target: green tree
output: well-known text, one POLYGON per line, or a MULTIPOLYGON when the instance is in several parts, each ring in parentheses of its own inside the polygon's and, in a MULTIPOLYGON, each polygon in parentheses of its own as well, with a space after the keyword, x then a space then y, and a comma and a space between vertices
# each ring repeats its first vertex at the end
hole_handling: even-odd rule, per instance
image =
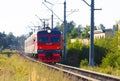
POLYGON ((55 28, 61 30, 63 33, 64 24, 62 22, 61 26, 58 21, 57 24, 55 28))
POLYGON ((71 33, 72 34, 70 34, 72 38, 74 38, 78 37, 78 33, 76 28, 74 28, 71 33))
POLYGON ((115 67, 119 68, 120 66, 120 30, 118 30, 115 34, 115 36, 111 39, 109 43, 109 48, 108 46, 109 50, 107 54, 105 58, 104 56, 104 60, 103 58, 101 66, 104 67, 109 67, 107 66, 115 67))
POLYGON ((102 24, 101 23, 97 29, 100 30, 105 30, 105 26, 102 24))
POLYGON ((90 26, 87 25, 84 29, 82 33, 82 38, 88 38, 89 37, 89 33, 88 33, 90 30, 90 26))
POLYGON ((17 42, 17 49, 20 50, 24 50, 24 42, 27 37, 24 35, 20 35, 22 36, 19 36, 16 38, 17 42))
POLYGON ((68 34, 69 33, 70 34, 74 28, 76 24, 72 21, 71 21, 68 23, 67 24, 66 30, 68 34))
POLYGON ((78 33, 78 37, 82 37, 82 33, 84 28, 83 27, 82 25, 78 25, 77 29, 76 27, 78 33))
POLYGON ((88 46, 84 45, 80 42, 77 40, 77 41, 73 43, 69 43, 69 45, 67 42, 67 59, 70 63, 70 65, 77 66, 79 66, 80 61, 84 59, 88 59, 88 55, 89 51, 88 46))

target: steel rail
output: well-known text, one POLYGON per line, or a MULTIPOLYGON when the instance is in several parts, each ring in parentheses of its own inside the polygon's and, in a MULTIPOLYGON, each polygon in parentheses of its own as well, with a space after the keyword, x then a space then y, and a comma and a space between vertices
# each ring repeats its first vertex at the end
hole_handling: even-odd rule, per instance
POLYGON ((56 62, 57 67, 60 67, 65 69, 69 71, 73 71, 72 72, 86 76, 96 79, 100 80, 101 81, 120 81, 120 77, 115 76, 102 73, 92 71, 83 69, 70 66, 57 63, 56 62))
POLYGON ((63 72, 63 75, 69 77, 71 80, 76 81, 100 81, 100 80, 89 77, 84 75, 75 73, 76 72, 69 71, 63 68, 56 66, 56 64, 51 64, 53 65, 49 64, 48 64, 38 61, 37 60, 27 56, 23 55, 24 57, 32 61, 43 65, 48 67, 49 68, 50 68, 54 70, 63 72))
POLYGON ((74 81, 120 81, 120 77, 115 76, 102 73, 92 71, 83 69, 70 66, 61 64, 60 63, 52 64, 48 64, 41 62, 40 62, 35 59, 31 58, 27 56, 24 56, 27 58, 33 61, 34 62, 36 62, 46 66, 49 68, 53 69, 57 71, 62 71, 66 77, 67 74, 67 78, 68 76, 71 80, 74 79, 74 81))

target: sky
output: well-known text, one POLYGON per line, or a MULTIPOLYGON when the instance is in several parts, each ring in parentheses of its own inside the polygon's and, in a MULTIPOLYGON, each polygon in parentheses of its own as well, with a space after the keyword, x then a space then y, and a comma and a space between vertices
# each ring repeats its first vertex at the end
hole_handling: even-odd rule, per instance
MULTIPOLYGON (((52 12, 44 5, 45 4, 62 20, 63 20, 63 8, 64 8, 63 4, 64 0, 45 0, 47 1, 53 4, 53 5, 46 3, 43 4, 44 0, 0 0, 0 32, 4 32, 3 31, 7 34, 10 32, 12 32, 15 36, 19 36, 23 34, 26 34, 31 31, 30 28, 30 27, 32 28, 34 26, 42 26, 42 24, 38 17, 42 19, 47 19, 49 20, 45 22, 51 24, 51 20, 50 20, 52 12), (38 16, 35 16, 36 15, 38 16)), ((106 28, 112 28, 113 25, 120 20, 120 9, 119 11, 120 5, 120 0, 95 0, 95 9, 102 8, 102 10, 95 10, 95 26, 99 26, 99 24, 103 24, 106 28)), ((75 25, 79 25, 79 24, 83 26, 90 25, 90 7, 85 4, 82 0, 66 0, 67 6, 67 21, 73 21, 77 24, 75 25), (72 12, 73 10, 77 10, 78 11, 71 14, 71 10, 72 12)), ((57 22, 63 23, 54 15, 54 26, 55 26, 57 22)), ((92 0, 86 0, 90 5, 91 1, 92 0)))

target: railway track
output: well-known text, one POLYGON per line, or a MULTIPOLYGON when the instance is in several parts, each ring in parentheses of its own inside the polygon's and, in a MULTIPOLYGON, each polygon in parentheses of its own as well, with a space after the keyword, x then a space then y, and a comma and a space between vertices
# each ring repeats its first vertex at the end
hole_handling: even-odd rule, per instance
POLYGON ((120 81, 120 77, 118 77, 106 74, 95 72, 83 69, 74 67, 61 64, 58 63, 54 64, 49 64, 43 63, 29 57, 25 56, 27 58, 33 61, 41 64, 47 66, 47 67, 58 71, 62 71, 66 77, 67 74, 67 78, 68 77, 72 80, 73 79, 75 81, 120 81))
POLYGON ((101 73, 92 71, 79 68, 69 66, 57 63, 56 66, 64 69, 65 70, 73 72, 77 74, 83 75, 89 77, 96 79, 99 81, 120 81, 120 77, 115 76, 101 73))

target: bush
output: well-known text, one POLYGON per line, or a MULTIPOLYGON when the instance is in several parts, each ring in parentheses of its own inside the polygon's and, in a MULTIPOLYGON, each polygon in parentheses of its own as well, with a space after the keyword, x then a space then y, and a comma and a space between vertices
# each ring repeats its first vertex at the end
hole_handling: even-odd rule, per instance
POLYGON ((81 60, 80 65, 80 67, 85 66, 89 66, 89 63, 87 59, 83 59, 85 60, 81 60))
POLYGON ((115 54, 111 53, 108 53, 104 59, 102 61, 101 67, 106 67, 110 66, 114 68, 120 68, 120 52, 116 51, 118 52, 113 53, 115 54))
MULTIPOLYGON (((77 40, 76 42, 72 43, 68 42, 70 43, 66 43, 68 44, 67 47, 67 61, 72 63, 73 64, 74 62, 75 66, 79 67, 78 66, 80 65, 80 61, 84 59, 88 59, 89 55, 89 47, 88 46, 83 44, 77 40)), ((70 63, 70 65, 71 65, 71 64, 70 63)))

